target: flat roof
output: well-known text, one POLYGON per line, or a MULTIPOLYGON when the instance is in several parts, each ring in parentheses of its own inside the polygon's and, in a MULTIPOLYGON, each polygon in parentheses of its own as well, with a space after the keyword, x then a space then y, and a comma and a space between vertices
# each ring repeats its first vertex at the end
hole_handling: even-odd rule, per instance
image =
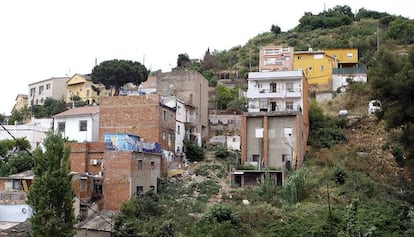
POLYGON ((303 74, 302 70, 296 70, 294 71, 281 71, 261 72, 249 72, 248 76, 248 80, 261 80, 274 79, 281 78, 279 79, 290 78, 300 78, 304 75, 303 74))

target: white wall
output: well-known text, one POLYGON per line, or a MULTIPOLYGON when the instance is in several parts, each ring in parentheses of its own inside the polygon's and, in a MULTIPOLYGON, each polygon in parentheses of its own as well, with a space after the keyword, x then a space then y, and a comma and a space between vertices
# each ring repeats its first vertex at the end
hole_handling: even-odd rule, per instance
MULTIPOLYGON (((22 125, 3 125, 15 138, 26 138, 29 142, 33 151, 37 146, 37 145, 42 143, 49 129, 51 129, 52 119, 43 119, 39 120, 32 120, 32 122, 28 124, 22 125)), ((11 140, 13 139, 7 131, 0 127, 0 140, 7 140, 5 139, 11 140)))
POLYGON ((11 222, 23 222, 27 219, 31 217, 33 212, 31 207, 28 205, 0 205, 0 221, 11 222))
POLYGON ((99 114, 91 116, 92 115, 82 115, 70 117, 62 118, 55 118, 54 123, 54 128, 56 132, 59 128, 58 123, 61 122, 65 122, 65 130, 62 135, 70 140, 75 140, 79 142, 83 142, 86 141, 91 142, 98 141, 99 137, 99 114), (81 120, 87 120, 87 131, 79 131, 79 124, 81 120))

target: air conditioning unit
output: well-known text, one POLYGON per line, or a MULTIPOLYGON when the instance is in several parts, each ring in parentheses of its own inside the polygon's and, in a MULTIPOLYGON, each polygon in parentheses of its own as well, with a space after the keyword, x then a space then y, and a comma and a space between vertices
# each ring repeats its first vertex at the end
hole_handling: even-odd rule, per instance
POLYGON ((95 159, 91 159, 90 162, 91 165, 98 165, 99 163, 99 161, 95 159))

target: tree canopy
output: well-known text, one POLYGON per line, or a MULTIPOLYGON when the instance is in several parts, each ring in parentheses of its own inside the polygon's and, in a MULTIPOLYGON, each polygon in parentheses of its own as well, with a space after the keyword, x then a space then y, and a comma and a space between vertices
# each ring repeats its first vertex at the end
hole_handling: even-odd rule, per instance
POLYGON ((94 67, 91 75, 93 83, 97 84, 102 83, 106 89, 114 88, 115 90, 114 95, 118 95, 121 87, 127 83, 131 83, 137 86, 148 79, 149 72, 144 65, 139 62, 128 60, 120 60, 115 59, 111 60, 105 61, 94 67))
POLYGON ((381 48, 377 55, 377 64, 369 69, 368 75, 370 79, 371 93, 371 98, 381 100, 382 104, 382 111, 379 115, 379 117, 384 119, 389 129, 390 128, 394 128, 401 130, 400 141, 405 147, 410 154, 410 158, 414 158, 414 148, 412 145, 414 141, 414 54, 414 48, 410 48, 408 55, 397 55, 392 53, 385 48, 381 48))
POLYGON ((75 232, 73 228, 75 220, 73 205, 75 195, 71 184, 70 165, 69 157, 70 153, 70 147, 66 145, 60 134, 54 134, 50 131, 44 141, 45 151, 38 147, 34 154, 35 160, 34 175, 35 177, 28 196, 28 204, 34 209, 34 214, 30 220, 32 224, 32 232, 33 236, 51 237, 58 236, 67 237, 74 236, 75 232))

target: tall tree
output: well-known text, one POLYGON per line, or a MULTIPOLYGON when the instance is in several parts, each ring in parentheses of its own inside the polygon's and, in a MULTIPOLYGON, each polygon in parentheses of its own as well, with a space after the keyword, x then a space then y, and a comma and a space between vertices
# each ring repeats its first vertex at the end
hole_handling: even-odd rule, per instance
POLYGON ((383 48, 381 48, 377 55, 377 64, 369 70, 368 75, 370 79, 371 91, 371 97, 382 101, 382 112, 378 115, 385 120, 388 128, 396 128, 401 130, 400 142, 402 143, 410 154, 410 158, 414 158, 414 148, 412 145, 414 141, 414 56, 414 48, 409 49, 408 55, 400 55, 398 56, 383 48))
POLYGON ((115 90, 114 95, 119 95, 119 90, 124 84, 128 83, 132 83, 137 86, 148 79, 149 72, 144 65, 138 62, 127 60, 121 60, 113 59, 101 63, 93 68, 91 76, 92 77, 92 81, 96 84, 102 83, 106 89, 114 88, 115 90))
POLYGON ((60 134, 53 134, 53 132, 49 132, 44 142, 45 151, 37 147, 34 155, 35 159, 34 175, 35 177, 28 196, 28 204, 34 209, 34 214, 30 220, 32 224, 32 232, 33 236, 51 237, 60 236, 65 237, 74 236, 75 232, 73 228, 75 220, 73 205, 75 195, 71 185, 70 164, 69 158, 70 152, 70 147, 66 145, 60 134))

